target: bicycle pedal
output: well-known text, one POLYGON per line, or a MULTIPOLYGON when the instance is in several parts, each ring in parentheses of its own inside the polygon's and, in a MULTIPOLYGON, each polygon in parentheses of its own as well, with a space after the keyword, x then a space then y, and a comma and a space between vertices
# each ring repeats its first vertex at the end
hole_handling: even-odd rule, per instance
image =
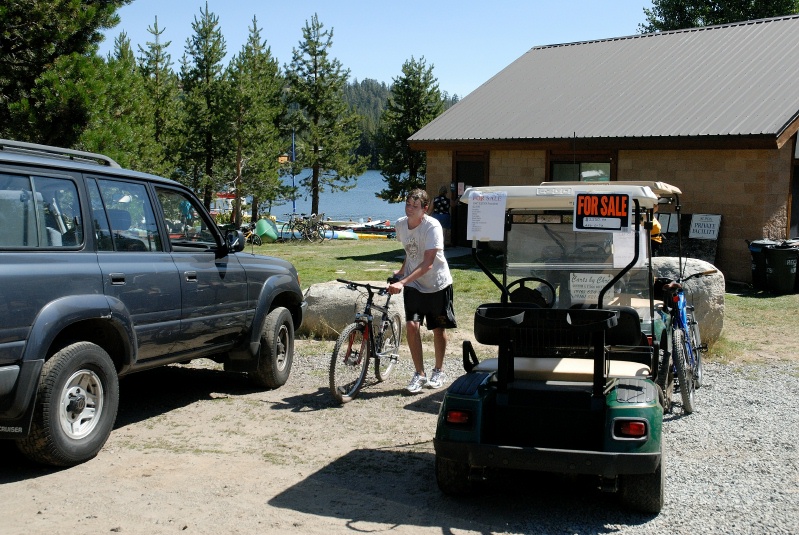
POLYGON ((695 349, 699 352, 703 352, 703 353, 708 351, 708 347, 707 344, 702 344, 695 349))

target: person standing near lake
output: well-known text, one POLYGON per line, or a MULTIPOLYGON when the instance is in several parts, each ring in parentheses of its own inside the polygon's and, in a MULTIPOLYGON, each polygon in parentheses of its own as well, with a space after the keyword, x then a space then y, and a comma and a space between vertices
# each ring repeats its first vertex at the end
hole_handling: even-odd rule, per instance
POLYGON ((406 389, 411 393, 419 392, 423 386, 439 388, 447 381, 443 366, 447 343, 446 329, 457 328, 453 305, 452 277, 443 251, 444 247, 443 231, 440 222, 426 214, 429 206, 429 197, 426 191, 416 188, 407 195, 405 207, 405 217, 400 218, 395 225, 397 238, 402 244, 406 255, 401 267, 390 280, 388 291, 392 294, 404 293, 407 341, 416 371, 406 389), (434 333, 435 366, 429 379, 425 373, 421 333, 421 323, 434 333))
POLYGON ((448 193, 448 189, 445 185, 440 187, 438 196, 435 197, 433 201, 433 211, 432 215, 441 225, 444 232, 445 244, 449 243, 449 233, 451 226, 450 201, 447 195, 448 193))

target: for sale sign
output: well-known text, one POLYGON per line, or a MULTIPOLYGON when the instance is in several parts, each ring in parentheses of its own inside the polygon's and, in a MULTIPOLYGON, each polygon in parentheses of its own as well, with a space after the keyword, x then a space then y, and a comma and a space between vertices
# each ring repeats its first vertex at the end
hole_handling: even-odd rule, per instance
POLYGON ((575 231, 621 231, 626 232, 630 230, 630 196, 626 194, 609 193, 605 194, 587 193, 577 193, 575 199, 573 225, 575 231))

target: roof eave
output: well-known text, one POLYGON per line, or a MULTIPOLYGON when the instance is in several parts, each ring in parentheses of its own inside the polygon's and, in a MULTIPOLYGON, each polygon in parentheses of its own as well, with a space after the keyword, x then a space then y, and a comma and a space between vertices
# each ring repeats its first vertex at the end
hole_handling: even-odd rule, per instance
POLYGON ((701 136, 625 137, 534 139, 516 139, 408 140, 411 150, 419 151, 442 150, 571 150, 579 151, 594 150, 718 150, 765 149, 769 150, 778 149, 799 129, 799 119, 792 128, 784 129, 780 136, 773 134, 765 134, 701 136))

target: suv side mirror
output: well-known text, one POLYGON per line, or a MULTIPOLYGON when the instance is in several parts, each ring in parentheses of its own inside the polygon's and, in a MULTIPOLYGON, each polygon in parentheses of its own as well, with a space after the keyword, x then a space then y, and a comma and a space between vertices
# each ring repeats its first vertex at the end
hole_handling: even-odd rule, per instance
POLYGON ((243 233, 239 230, 228 230, 225 234, 226 243, 229 252, 239 252, 243 250, 245 246, 245 241, 243 233))

